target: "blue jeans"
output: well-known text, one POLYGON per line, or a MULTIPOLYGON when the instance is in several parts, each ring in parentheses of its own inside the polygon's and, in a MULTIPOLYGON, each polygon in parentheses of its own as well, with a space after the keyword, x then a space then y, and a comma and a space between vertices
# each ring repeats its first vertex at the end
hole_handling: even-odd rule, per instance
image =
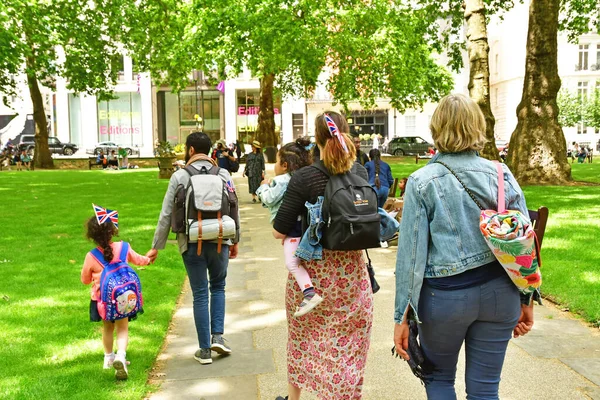
POLYGON ((217 244, 213 243, 203 242, 201 255, 197 256, 197 243, 188 243, 188 249, 182 256, 188 275, 193 296, 193 308, 195 324, 200 348, 210 348, 211 334, 222 334, 224 330, 225 304, 225 287, 229 257, 229 246, 223 244, 221 254, 217 253, 217 244), (210 315, 209 312, 209 281, 210 283, 210 315))
POLYGON ((307 202, 305 204, 308 211, 308 219, 309 227, 302 237, 295 254, 295 256, 306 261, 317 260, 321 260, 323 251, 320 241, 322 237, 322 228, 325 224, 322 215, 322 206, 324 198, 323 196, 319 196, 315 204, 307 202))
POLYGON ((520 297, 517 289, 506 275, 479 286, 456 290, 441 290, 433 289, 424 281, 419 306, 419 313, 422 323, 419 328, 420 341, 425 355, 434 365, 435 370, 428 378, 426 385, 427 397, 431 400, 456 400, 455 384, 456 367, 461 346, 465 341, 466 365, 465 379, 466 383, 467 399, 479 400, 498 399, 498 391, 501 373, 507 346, 520 315, 520 297))
POLYGON ((377 200, 378 206, 379 208, 383 208, 386 201, 388 197, 390 188, 389 187, 381 186, 378 190, 376 186, 372 186, 375 191, 377 195, 377 200))

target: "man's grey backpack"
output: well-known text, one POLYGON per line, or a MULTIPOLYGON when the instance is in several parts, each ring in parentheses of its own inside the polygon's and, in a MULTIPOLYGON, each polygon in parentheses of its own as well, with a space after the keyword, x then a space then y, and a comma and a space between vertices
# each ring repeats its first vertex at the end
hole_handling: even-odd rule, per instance
POLYGON ((230 217, 231 203, 231 193, 223 180, 219 175, 220 167, 214 166, 209 169, 203 165, 200 170, 188 165, 184 170, 191 176, 187 185, 179 185, 176 190, 171 222, 171 228, 174 233, 186 233, 190 242, 198 242, 197 255, 201 254, 203 240, 218 241, 218 251, 220 254, 223 239, 234 239, 236 232, 235 221, 230 217))
POLYGON ((324 224, 321 244, 325 249, 336 250, 360 250, 380 247, 380 215, 378 214, 377 197, 375 190, 370 186, 368 182, 356 174, 357 167, 356 163, 350 172, 339 175, 331 175, 322 162, 318 161, 311 165, 324 173, 330 178, 326 186, 322 211, 324 224))

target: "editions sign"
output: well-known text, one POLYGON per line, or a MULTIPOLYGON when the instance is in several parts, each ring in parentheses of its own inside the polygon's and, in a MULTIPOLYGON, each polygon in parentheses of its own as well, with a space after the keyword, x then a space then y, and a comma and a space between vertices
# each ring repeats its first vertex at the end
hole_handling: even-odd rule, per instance
POLYGON ((139 93, 119 93, 117 98, 106 101, 98 102, 98 111, 99 141, 114 141, 120 144, 133 145, 141 145, 141 97, 139 93))
MULTIPOLYGON (((247 107, 243 106, 239 106, 238 109, 238 115, 258 115, 260 110, 260 107, 250 106, 247 107)), ((276 115, 280 114, 280 110, 278 108, 274 108, 274 114, 276 115)))

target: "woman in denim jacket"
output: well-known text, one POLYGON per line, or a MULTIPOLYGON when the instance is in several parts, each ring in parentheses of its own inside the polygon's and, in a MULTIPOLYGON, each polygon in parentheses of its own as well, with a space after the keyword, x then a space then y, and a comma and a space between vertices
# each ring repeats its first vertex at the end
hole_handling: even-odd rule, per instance
MULTIPOLYGON (((439 152, 428 165, 410 176, 406 188, 397 257, 394 343, 397 351, 404 359, 408 359, 408 318, 415 318, 419 323, 420 342, 425 356, 434 366, 434 371, 424 377, 428 399, 456 399, 454 384, 458 357, 462 344, 466 343, 466 390, 468 399, 498 399, 498 387, 507 346, 512 334, 516 337, 528 333, 533 324, 533 309, 529 298, 521 303, 519 293, 487 245, 479 229, 479 209, 447 167, 454 171, 486 209, 497 209, 498 177, 494 163, 478 156, 486 141, 484 116, 475 102, 463 95, 450 95, 441 100, 431 120, 431 133, 439 152)), ((505 184, 506 208, 520 211, 527 216, 527 208, 523 192, 507 167, 503 165, 505 184)))

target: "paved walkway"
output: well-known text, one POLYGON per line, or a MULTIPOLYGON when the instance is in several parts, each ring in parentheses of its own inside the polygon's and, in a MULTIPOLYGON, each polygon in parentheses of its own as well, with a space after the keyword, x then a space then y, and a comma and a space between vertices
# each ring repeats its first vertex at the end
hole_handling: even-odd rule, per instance
MULTIPOLYGON (((193 320, 191 292, 186 286, 163 351, 153 378, 162 387, 149 398, 154 400, 219 399, 253 400, 258 399, 274 400, 277 395, 286 395, 286 345, 287 335, 284 305, 284 290, 287 274, 283 263, 281 246, 272 238, 266 209, 251 203, 244 180, 237 179, 241 200, 243 232, 239 258, 230 262, 228 273, 225 335, 234 352, 230 357, 214 357, 212 365, 202 366, 192 358, 198 345, 193 320)), ((528 336, 511 341, 507 354, 500 393, 502 399, 600 399, 600 334, 551 306, 536 308, 536 321, 534 329, 528 336)), ((365 378, 364 399, 425 399, 424 389, 405 363, 391 356, 393 325, 395 248, 370 251, 382 290, 375 295, 375 312, 371 345, 365 378)), ((464 398, 464 364, 461 356, 457 381, 458 398, 464 398)), ((316 399, 313 394, 304 394, 302 399, 316 399)))

